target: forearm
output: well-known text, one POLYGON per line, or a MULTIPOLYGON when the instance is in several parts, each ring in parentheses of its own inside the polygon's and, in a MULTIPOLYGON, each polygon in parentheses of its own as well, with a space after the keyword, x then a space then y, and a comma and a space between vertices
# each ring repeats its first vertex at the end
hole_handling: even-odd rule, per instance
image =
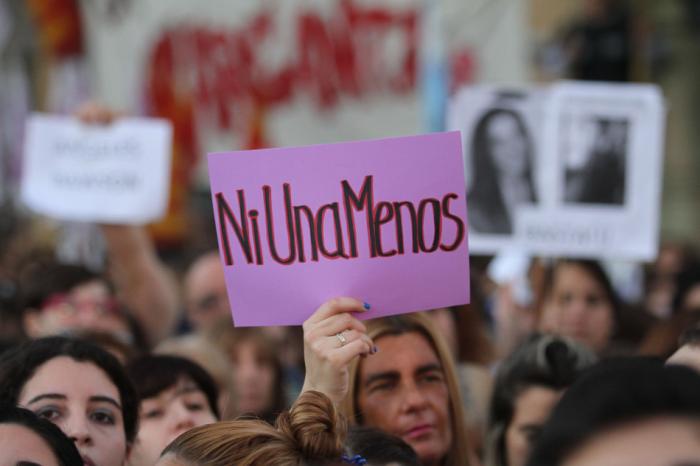
POLYGON ((124 225, 100 225, 107 247, 109 263, 109 273, 116 287, 118 296, 131 311, 145 333, 149 344, 153 345, 171 333, 176 323, 178 304, 175 280, 157 257, 151 241, 141 227, 124 225))

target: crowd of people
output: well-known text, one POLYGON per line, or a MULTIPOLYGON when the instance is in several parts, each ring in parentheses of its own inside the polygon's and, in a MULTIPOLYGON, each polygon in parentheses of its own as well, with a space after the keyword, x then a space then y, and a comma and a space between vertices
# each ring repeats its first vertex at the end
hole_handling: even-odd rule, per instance
MULTIPOLYGON (((100 270, 59 261, 47 241, 36 241, 32 223, 6 214, 0 240, 0 463, 9 465, 168 466, 270 465, 275 466, 463 466, 700 465, 700 258, 689 246, 662 244, 657 260, 644 268, 636 295, 624 287, 640 277, 629 271, 612 281, 611 264, 572 258, 529 258, 516 279, 497 279, 489 266, 493 257, 471 257, 471 304, 366 320, 361 317, 373 308, 359 296, 338 296, 318 305, 301 327, 234 328, 222 265, 211 228, 211 247, 173 257, 158 250, 145 229, 134 225, 98 225, 105 244, 106 266, 100 270)), ((485 159, 476 161, 477 179, 468 201, 488 208, 471 211, 476 230, 503 233, 513 230, 505 198, 537 199, 528 167, 512 168, 527 181, 500 195, 485 159)), ((508 158, 511 150, 531 157, 530 143, 518 121, 507 111, 485 116, 481 137, 494 143, 493 159, 508 158)), ((85 124, 110 124, 116 116, 103 106, 87 105, 76 114, 85 124)))
MULTIPOLYGON (((194 260, 182 279, 184 309, 163 322, 178 322, 166 332, 148 331, 148 321, 125 305, 121 289, 108 274, 97 274, 79 266, 50 263, 43 257, 29 262, 30 273, 17 282, 19 308, 2 310, 5 314, 19 310, 22 333, 5 341, 0 360, 0 456, 10 464, 118 466, 179 465, 473 465, 498 466, 615 464, 700 465, 700 374, 700 357, 695 297, 700 286, 699 263, 683 249, 668 246, 648 271, 646 299, 634 304, 621 299, 602 265, 589 260, 533 260, 528 275, 533 296, 528 307, 507 299, 510 285, 491 283, 479 260, 474 261, 471 305, 360 321, 372 304, 348 296, 331 299, 312 312, 302 328, 236 328, 232 325, 221 264, 211 251, 194 260), (520 329, 503 328, 503 321, 516 322, 520 329), (514 319, 516 313, 532 314, 532 319, 514 319), (496 313, 510 313, 512 319, 494 318, 496 313), (209 277, 197 286, 197 274, 209 277)), ((169 275, 165 264, 157 260, 148 273, 169 275)), ((153 296, 145 300, 163 303, 175 298, 153 296)), ((153 279, 173 284, 173 278, 153 279)))
POLYGON ((700 335, 700 262, 690 249, 672 245, 662 247, 657 261, 647 267, 643 293, 633 301, 614 285, 604 264, 592 260, 532 258, 521 280, 495 280, 489 270, 489 258, 472 257, 471 304, 370 320, 359 319, 372 305, 352 297, 336 297, 311 310, 303 327, 236 328, 232 323, 222 264, 215 249, 198 254, 180 271, 161 258, 144 230, 136 226, 103 225, 108 266, 100 272, 76 264, 65 264, 35 248, 28 247, 12 269, 2 269, 14 293, 2 301, 3 338, 0 359, 0 456, 10 464, 117 466, 184 465, 472 465, 499 466, 607 464, 700 464, 700 443, 695 432, 700 425, 700 335))

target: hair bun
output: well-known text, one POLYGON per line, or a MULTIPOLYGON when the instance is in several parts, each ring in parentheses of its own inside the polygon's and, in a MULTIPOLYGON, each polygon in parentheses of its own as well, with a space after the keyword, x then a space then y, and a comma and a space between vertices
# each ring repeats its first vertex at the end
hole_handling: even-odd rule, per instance
POLYGON ((290 410, 280 415, 277 420, 276 426, 279 431, 289 436, 306 460, 341 458, 347 430, 346 420, 338 413, 330 399, 321 393, 313 391, 308 391, 301 394, 290 410))

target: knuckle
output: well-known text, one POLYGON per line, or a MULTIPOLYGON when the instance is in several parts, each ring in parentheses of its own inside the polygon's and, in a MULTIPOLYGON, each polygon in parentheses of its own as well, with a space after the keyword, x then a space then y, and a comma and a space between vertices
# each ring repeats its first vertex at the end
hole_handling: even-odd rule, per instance
POLYGON ((335 308, 340 306, 342 302, 341 299, 336 297, 329 300, 328 303, 330 307, 335 308))
POLYGON ((313 351, 317 353, 321 353, 322 347, 321 342, 318 340, 316 340, 310 343, 312 344, 310 345, 313 351))

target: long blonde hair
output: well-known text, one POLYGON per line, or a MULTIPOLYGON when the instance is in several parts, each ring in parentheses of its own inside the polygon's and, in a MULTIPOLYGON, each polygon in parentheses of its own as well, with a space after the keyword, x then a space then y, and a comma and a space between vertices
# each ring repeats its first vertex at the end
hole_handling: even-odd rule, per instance
MULTIPOLYGON (((449 395, 450 422, 452 431, 452 444, 443 465, 450 465, 469 466, 471 453, 467 444, 467 431, 464 419, 463 407, 454 360, 447 344, 439 333, 433 322, 427 316, 417 313, 391 317, 372 320, 367 322, 367 333, 375 342, 383 336, 395 336, 414 332, 423 336, 434 350, 443 370, 449 395)), ((357 357, 350 367, 350 387, 348 395, 342 405, 341 409, 351 424, 361 423, 362 417, 358 407, 359 366, 361 359, 357 357)))
POLYGON ((335 410, 332 402, 320 392, 308 391, 301 394, 290 410, 279 415, 274 426, 259 419, 242 419, 231 421, 219 422, 198 427, 183 433, 167 446, 161 456, 172 455, 181 461, 198 466, 256 466, 260 465, 273 466, 340 465, 347 428, 346 420, 335 410))

